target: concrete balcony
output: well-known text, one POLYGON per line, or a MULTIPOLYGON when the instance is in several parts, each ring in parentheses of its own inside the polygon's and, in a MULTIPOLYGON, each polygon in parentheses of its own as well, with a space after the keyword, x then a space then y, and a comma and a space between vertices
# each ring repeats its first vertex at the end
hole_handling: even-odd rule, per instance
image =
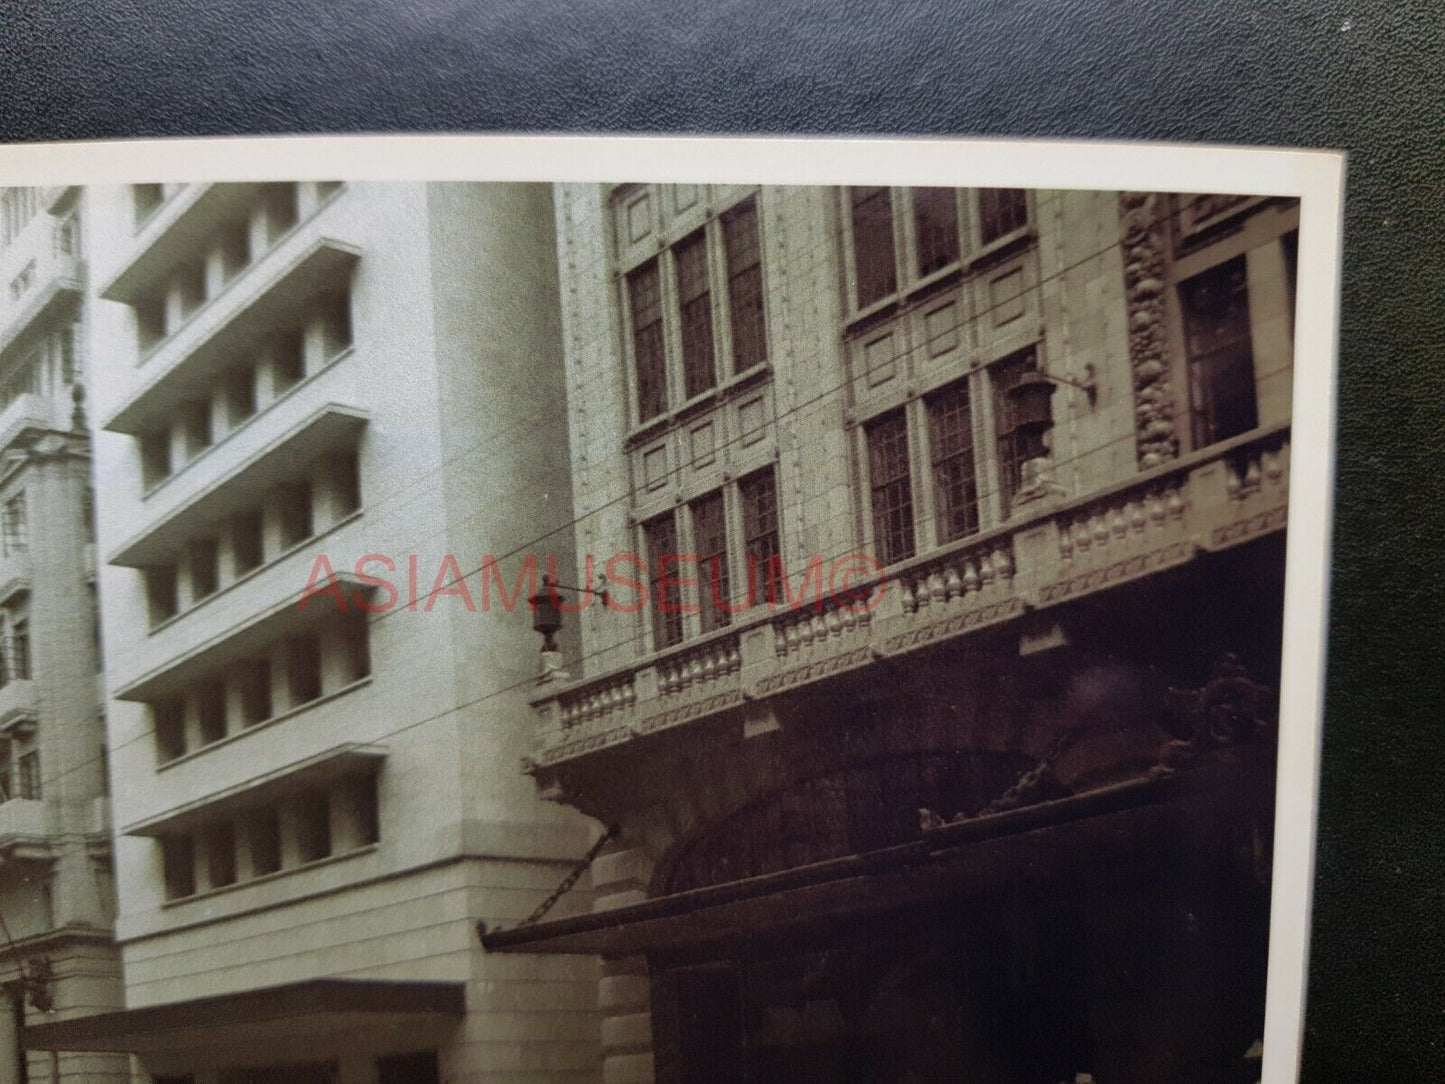
POLYGON ((72 311, 77 305, 85 287, 85 265, 79 256, 64 251, 57 247, 55 222, 48 216, 39 216, 36 221, 19 236, 6 254, 0 282, 0 361, 33 340, 32 331, 53 325, 57 313, 72 311))
POLYGON ((207 301, 188 321, 143 358, 139 374, 144 383, 102 426, 111 431, 137 435, 158 418, 172 414, 186 400, 207 394, 227 367, 257 352, 276 328, 295 322, 320 295, 344 285, 361 254, 355 246, 320 235, 318 221, 312 220, 301 225, 231 282, 221 293, 207 301))
POLYGON ((42 860, 49 856, 49 839, 46 827, 45 804, 40 800, 13 798, 0 803, 0 860, 8 861, 23 860, 42 860))
POLYGON ((210 239, 218 220, 244 210, 260 187, 259 182, 195 183, 185 185, 163 202, 137 230, 129 256, 100 291, 103 298, 131 304, 159 285, 177 263, 200 250, 210 239))
POLYGON ((0 730, 7 730, 19 726, 33 726, 39 706, 39 697, 35 682, 31 679, 20 678, 7 681, 0 689, 0 730))
POLYGON ((0 412, 0 451, 7 450, 31 434, 51 430, 69 428, 69 420, 52 397, 28 392, 20 395, 0 412))
POLYGON ((548 683, 532 701, 540 722, 537 747, 527 769, 544 777, 552 767, 727 711, 739 713, 744 727, 768 725, 767 701, 894 658, 963 639, 1024 616, 1186 564, 1205 552, 1228 549, 1286 528, 1290 433, 1282 427, 1251 433, 1150 470, 1085 498, 1033 502, 1023 507, 1008 526, 977 535, 847 584, 855 603, 828 594, 826 571, 821 592, 807 594, 807 603, 764 611, 726 630, 581 681, 548 683))

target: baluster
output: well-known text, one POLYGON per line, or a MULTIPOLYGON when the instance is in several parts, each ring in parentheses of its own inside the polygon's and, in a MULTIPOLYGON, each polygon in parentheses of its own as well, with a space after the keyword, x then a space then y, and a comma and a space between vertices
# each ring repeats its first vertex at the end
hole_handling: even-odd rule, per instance
POLYGON ((900 587, 902 606, 904 613, 908 614, 912 614, 916 612, 917 608, 916 600, 913 595, 910 583, 905 579, 900 579, 897 581, 900 587))
POLYGON ((788 649, 788 653, 794 653, 800 649, 801 643, 801 639, 796 621, 792 617, 788 617, 786 627, 786 641, 788 649))
POLYGON ((1244 488, 1251 491, 1259 488, 1261 477, 1260 463, 1258 457, 1251 457, 1248 462, 1244 479, 1244 488))
POLYGON ((1123 539, 1126 535, 1128 530, 1128 526, 1123 508, 1117 506, 1112 510, 1111 523, 1112 533, 1116 539, 1123 539))
POLYGON ((1169 489, 1166 501, 1166 506, 1170 519, 1182 519, 1184 509, 1183 501, 1180 494, 1179 488, 1176 486, 1169 489))
POLYGON ((731 674, 740 671, 741 666, 740 649, 738 641, 734 640, 730 644, 727 656, 727 672, 731 674))
POLYGON ((1103 515, 1099 513, 1095 513, 1091 520, 1093 538, 1101 547, 1107 543, 1109 536, 1109 529, 1107 524, 1103 515))
POLYGON ((1231 499, 1237 498, 1241 488, 1241 481, 1232 464, 1226 461, 1224 465, 1225 477, 1225 488, 1227 496, 1231 499))
POLYGON ((701 657, 695 653, 690 660, 689 673, 689 684, 700 684, 703 679, 703 666, 701 657))
POLYGON ((715 654, 713 650, 708 650, 703 660, 699 680, 703 682, 710 682, 717 676, 717 668, 715 654))
POLYGON ((947 600, 947 591, 944 578, 940 571, 935 569, 928 577, 929 594, 933 603, 941 603, 947 600))
POLYGON ((1072 530, 1076 548, 1082 555, 1088 551, 1092 543, 1091 534, 1083 518, 1073 521, 1072 530))
POLYGON ((857 625, 858 620, 854 604, 840 603, 835 611, 838 615, 844 633, 851 633, 857 625))
POLYGON ((1073 544, 1071 532, 1067 523, 1060 526, 1059 535, 1059 550, 1061 562, 1070 562, 1073 554, 1073 544))
POLYGON ((954 564, 950 564, 946 569, 944 580, 947 600, 952 601, 962 596, 965 592, 964 584, 954 564))
POLYGON ((995 572, 990 555, 985 553, 982 557, 979 563, 979 577, 982 589, 987 589, 992 585, 995 576, 995 572))
POLYGON ((820 645, 826 641, 828 632, 826 623, 821 613, 815 613, 810 621, 813 633, 813 642, 820 645))
POLYGON ((971 557, 966 560, 963 578, 963 584, 966 592, 972 593, 980 589, 980 577, 974 561, 971 557))
POLYGON ((1159 493, 1156 491, 1150 494, 1148 498, 1149 512, 1149 517, 1157 527, 1163 523, 1166 514, 1164 503, 1161 499, 1159 493))
POLYGON ((1135 533, 1142 533, 1147 525, 1147 520, 1142 502, 1136 501, 1130 501, 1126 510, 1129 516, 1129 522, 1135 533))
POLYGON ((780 658, 785 657, 788 651, 788 646, 785 632, 780 622, 774 622, 773 626, 774 644, 775 655, 780 658))
POLYGON ((840 636, 842 632, 842 621, 837 606, 831 606, 827 609, 825 620, 827 627, 827 631, 830 638, 836 638, 840 636))
POLYGON ((1014 570, 1012 558, 1007 548, 1001 548, 995 551, 993 561, 996 572, 1002 582, 1006 585, 1011 581, 1014 570))

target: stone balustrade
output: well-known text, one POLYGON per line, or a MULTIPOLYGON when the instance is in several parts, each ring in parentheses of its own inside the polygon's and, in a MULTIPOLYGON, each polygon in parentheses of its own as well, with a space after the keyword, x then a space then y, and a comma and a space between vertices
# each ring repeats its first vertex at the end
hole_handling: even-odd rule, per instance
POLYGON ((1224 549, 1284 528, 1287 514, 1289 432, 1282 428, 1243 436, 1145 471, 1125 482, 1077 500, 1039 501, 1020 510, 1014 522, 894 566, 874 578, 849 584, 849 598, 813 597, 791 609, 750 615, 733 628, 637 661, 637 665, 568 684, 547 683, 533 702, 543 723, 533 770, 703 718, 745 714, 744 706, 875 663, 878 659, 926 648, 1067 601, 1188 562, 1202 550, 1224 549))

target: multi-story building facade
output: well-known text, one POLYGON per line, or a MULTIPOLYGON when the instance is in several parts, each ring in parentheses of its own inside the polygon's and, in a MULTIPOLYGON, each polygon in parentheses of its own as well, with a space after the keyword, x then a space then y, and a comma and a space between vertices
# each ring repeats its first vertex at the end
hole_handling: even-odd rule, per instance
POLYGON ((29 1021, 70 1018, 120 1006, 119 961, 112 938, 114 907, 107 805, 90 477, 90 440, 84 402, 86 269, 81 248, 82 197, 78 188, 16 188, 0 190, 0 500, 0 979, 7 997, 0 1005, 0 1080, 123 1080, 128 1072, 124 1057, 78 1053, 25 1055, 19 1035, 29 1021))
POLYGON ((1262 1032, 1273 782, 1272 691, 1279 667, 1289 444, 1296 204, 1287 200, 1069 191, 630 185, 562 185, 555 196, 578 549, 608 574, 610 595, 578 617, 584 658, 552 674, 536 698, 540 733, 529 768, 544 793, 613 826, 616 835, 592 865, 595 912, 483 935, 489 953, 600 955, 606 1081, 957 1080, 1224 1080, 1249 1071, 1245 1056, 1262 1032))
MULTIPOLYGON (((530 684, 536 673, 526 606, 479 612, 446 588, 485 554, 505 555, 541 536, 571 562, 570 507, 551 192, 543 185, 304 183, 140 184, 89 189, 92 392, 106 668, 124 1010, 27 1029, 31 1049, 128 1052, 142 1077, 171 1083, 587 1080, 597 1075, 595 962, 485 957, 472 928, 480 914, 508 920, 528 914, 589 846, 589 826, 573 812, 543 803, 513 767, 531 739, 530 684)), ((500 560, 510 582, 518 561, 500 560)))

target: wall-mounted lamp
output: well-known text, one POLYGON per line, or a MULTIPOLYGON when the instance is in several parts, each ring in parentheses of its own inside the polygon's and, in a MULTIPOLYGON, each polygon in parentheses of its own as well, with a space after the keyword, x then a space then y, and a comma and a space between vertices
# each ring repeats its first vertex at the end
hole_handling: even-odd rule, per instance
POLYGON ((543 638, 542 652, 557 652, 556 635, 564 625, 560 591, 572 591, 582 595, 591 595, 606 605, 609 600, 609 594, 605 586, 600 589, 573 587, 557 583, 548 575, 544 575, 538 591, 527 599, 533 611, 533 627, 543 638))
POLYGON ((1009 393, 1014 402, 1016 410, 1022 412, 1016 417, 1047 416, 1048 404, 1052 394, 1052 385, 1064 385, 1085 392, 1091 407, 1096 406, 1097 394, 1097 385, 1094 367, 1090 362, 1084 365, 1084 379, 1081 381, 1036 369, 1026 371, 1009 393))

